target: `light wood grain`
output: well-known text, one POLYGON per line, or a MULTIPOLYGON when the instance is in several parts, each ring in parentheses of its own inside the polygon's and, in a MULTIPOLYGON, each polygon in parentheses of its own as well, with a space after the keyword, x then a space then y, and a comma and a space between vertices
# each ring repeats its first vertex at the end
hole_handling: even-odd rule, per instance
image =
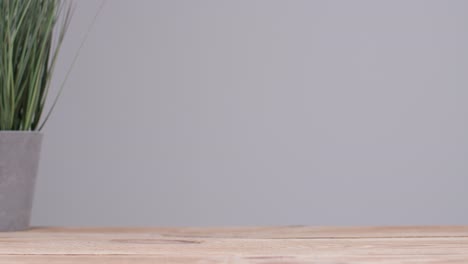
POLYGON ((157 227, 153 228, 141 227, 46 227, 32 228, 29 232, 42 233, 44 232, 50 235, 50 233, 86 233, 91 234, 96 233, 100 234, 107 233, 142 233, 146 234, 151 233, 169 237, 209 237, 213 238, 217 237, 222 238, 339 238, 354 237, 358 238, 367 237, 417 237, 422 235, 425 237, 447 237, 454 236, 468 237, 468 226, 389 226, 385 227, 379 226, 345 227, 329 227, 293 226, 266 226, 262 227, 185 227, 181 228, 173 227, 157 227))
POLYGON ((249 227, 227 228, 35 228, 26 232, 0 233, 0 263, 129 263, 257 263, 262 264, 287 263, 328 263, 332 264, 373 263, 395 264, 400 263, 468 263, 468 227, 340 227, 342 228, 293 226, 294 227, 249 227))

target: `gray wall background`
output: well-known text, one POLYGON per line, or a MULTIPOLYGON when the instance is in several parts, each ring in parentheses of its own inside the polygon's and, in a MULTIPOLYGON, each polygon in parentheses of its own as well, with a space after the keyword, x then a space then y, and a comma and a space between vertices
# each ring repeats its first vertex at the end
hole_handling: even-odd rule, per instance
MULTIPOLYGON (((82 50, 59 104, 47 126, 33 215, 33 225, 288 225, 292 224, 339 225, 468 224, 468 1, 376 1, 370 0, 338 1, 162 0, 112 0, 107 3, 82 50)), ((61 81, 99 5, 100 1, 77 1, 76 13, 60 59, 54 87, 61 81)))

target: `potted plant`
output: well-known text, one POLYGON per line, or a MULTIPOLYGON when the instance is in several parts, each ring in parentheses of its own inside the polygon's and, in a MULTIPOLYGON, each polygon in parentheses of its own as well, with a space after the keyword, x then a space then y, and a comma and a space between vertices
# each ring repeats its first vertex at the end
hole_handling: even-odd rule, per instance
POLYGON ((45 109, 48 96, 49 87, 54 67, 65 33, 70 21, 70 2, 65 3, 59 0, 0 0, 0 231, 15 231, 29 228, 31 210, 42 139, 41 130, 48 118, 57 98, 52 103, 48 110, 45 109))

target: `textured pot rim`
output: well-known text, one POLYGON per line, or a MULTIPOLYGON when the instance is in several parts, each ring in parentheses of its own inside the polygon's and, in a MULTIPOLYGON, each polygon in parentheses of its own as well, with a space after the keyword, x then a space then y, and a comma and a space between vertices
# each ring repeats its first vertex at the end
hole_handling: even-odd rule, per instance
POLYGON ((0 134, 35 134, 42 135, 43 133, 44 132, 38 131, 31 131, 15 130, 0 130, 0 134))

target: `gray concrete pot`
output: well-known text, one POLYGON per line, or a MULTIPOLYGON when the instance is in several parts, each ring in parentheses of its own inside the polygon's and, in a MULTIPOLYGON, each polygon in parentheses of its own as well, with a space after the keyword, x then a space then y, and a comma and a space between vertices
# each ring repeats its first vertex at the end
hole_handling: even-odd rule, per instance
POLYGON ((23 131, 0 131, 0 231, 15 231, 24 230, 29 227, 36 178, 42 140, 42 133, 38 132, 23 131))

